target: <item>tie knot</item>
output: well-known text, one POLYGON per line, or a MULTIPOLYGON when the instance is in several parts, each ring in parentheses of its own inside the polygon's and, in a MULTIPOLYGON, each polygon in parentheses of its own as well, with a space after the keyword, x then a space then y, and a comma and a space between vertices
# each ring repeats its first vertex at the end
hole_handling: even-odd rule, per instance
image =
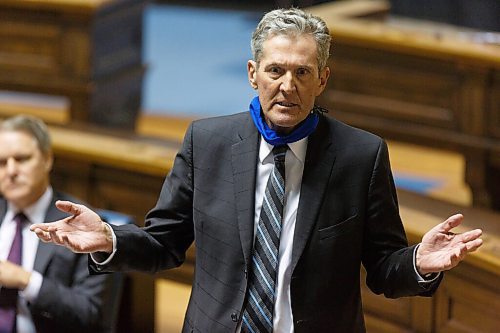
POLYGON ((15 221, 18 227, 22 226, 27 220, 28 220, 26 216, 23 212, 19 212, 14 216, 13 221, 15 221))
POLYGON ((272 151, 274 156, 274 160, 275 164, 284 164, 285 160, 286 152, 288 149, 288 145, 281 145, 277 146, 274 146, 273 150, 272 151))

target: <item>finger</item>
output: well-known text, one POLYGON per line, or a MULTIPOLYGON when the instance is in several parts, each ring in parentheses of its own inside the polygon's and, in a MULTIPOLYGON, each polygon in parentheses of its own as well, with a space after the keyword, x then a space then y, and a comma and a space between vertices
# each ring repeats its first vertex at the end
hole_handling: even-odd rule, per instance
POLYGON ((483 243, 483 240, 481 239, 476 239, 474 240, 469 242, 465 244, 467 249, 467 252, 473 252, 477 250, 483 243))
POLYGON ((450 269, 456 266, 461 261, 464 259, 467 253, 467 247, 463 244, 460 246, 456 247, 454 251, 451 253, 450 258, 450 263, 449 267, 446 268, 449 269, 450 269))
POLYGON ((35 228, 35 229, 31 231, 34 231, 38 238, 45 242, 51 242, 51 238, 49 233, 45 231, 40 228, 35 228))
POLYGON ((83 249, 76 243, 72 242, 68 236, 69 235, 64 235, 62 238, 62 239, 64 243, 63 245, 72 250, 73 252, 78 253, 85 253, 81 250, 83 249))
POLYGON ((73 250, 73 246, 71 245, 73 245, 70 241, 68 235, 63 235, 65 236, 62 236, 63 245, 67 247, 68 248, 73 250))
POLYGON ((46 231, 50 233, 58 232, 62 232, 62 230, 55 224, 51 224, 53 225, 49 225, 46 231))
POLYGON ((54 228, 56 224, 58 221, 54 222, 46 223, 38 223, 30 225, 30 231, 34 231, 38 229, 44 231, 50 231, 48 230, 54 228))
POLYGON ((461 234, 461 241, 463 241, 465 243, 472 241, 478 238, 482 235, 482 230, 480 229, 475 229, 461 234))
MULTIPOLYGON (((35 234, 37 231, 41 231, 45 230, 46 227, 43 225, 46 223, 38 223, 30 225, 30 231, 34 232, 35 234)), ((38 237, 38 234, 37 235, 38 237)))
POLYGON ((62 238, 61 232, 58 232, 57 229, 50 229, 49 232, 51 238, 53 242, 59 245, 64 245, 64 242, 62 238))
POLYGON ((463 220, 463 215, 461 214, 456 214, 451 216, 446 220, 440 224, 437 225, 438 231, 442 233, 447 233, 451 231, 454 228, 460 225, 463 220))

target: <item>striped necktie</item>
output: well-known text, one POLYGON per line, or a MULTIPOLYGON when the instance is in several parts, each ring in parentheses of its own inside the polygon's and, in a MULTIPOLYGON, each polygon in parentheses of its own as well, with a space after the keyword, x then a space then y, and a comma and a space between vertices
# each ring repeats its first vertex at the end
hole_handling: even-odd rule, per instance
POLYGON ((273 152, 275 164, 267 183, 259 219, 256 231, 254 248, 252 260, 252 265, 247 294, 247 303, 242 318, 242 325, 241 332, 261 333, 273 331, 273 315, 275 296, 275 285, 279 254, 279 248, 285 191, 285 157, 288 145, 274 146, 273 152))
MULTIPOLYGON (((16 331, 16 320, 18 291, 18 289, 2 288, 0 290, 0 333, 10 333, 16 331)), ((22 265, 22 232, 23 226, 27 219, 23 213, 18 213, 13 220, 16 224, 16 232, 11 247, 7 260, 18 265, 22 265)))

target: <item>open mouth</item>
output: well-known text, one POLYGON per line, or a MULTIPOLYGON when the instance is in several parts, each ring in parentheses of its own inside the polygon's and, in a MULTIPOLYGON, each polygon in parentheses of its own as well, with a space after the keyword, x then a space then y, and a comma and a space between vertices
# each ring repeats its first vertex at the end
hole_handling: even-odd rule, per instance
POLYGON ((283 107, 292 107, 297 106, 297 104, 285 102, 278 102, 275 104, 277 104, 283 107))

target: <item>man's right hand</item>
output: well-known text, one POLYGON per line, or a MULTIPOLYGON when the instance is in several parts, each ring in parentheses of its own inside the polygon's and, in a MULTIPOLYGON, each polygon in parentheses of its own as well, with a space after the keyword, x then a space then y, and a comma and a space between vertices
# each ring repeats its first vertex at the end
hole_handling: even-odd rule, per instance
POLYGON ((9 261, 5 260, 6 261, 0 261, 0 286, 9 288, 13 289, 17 289, 24 290, 30 281, 31 273, 25 270, 20 266, 9 261))
POLYGON ((50 242, 64 246, 76 253, 85 253, 102 252, 111 253, 113 248, 112 234, 110 228, 106 223, 102 221, 98 214, 83 205, 77 204, 67 201, 56 201, 56 207, 60 210, 70 214, 71 216, 54 222, 48 223, 33 224, 30 228, 43 242, 50 242))

